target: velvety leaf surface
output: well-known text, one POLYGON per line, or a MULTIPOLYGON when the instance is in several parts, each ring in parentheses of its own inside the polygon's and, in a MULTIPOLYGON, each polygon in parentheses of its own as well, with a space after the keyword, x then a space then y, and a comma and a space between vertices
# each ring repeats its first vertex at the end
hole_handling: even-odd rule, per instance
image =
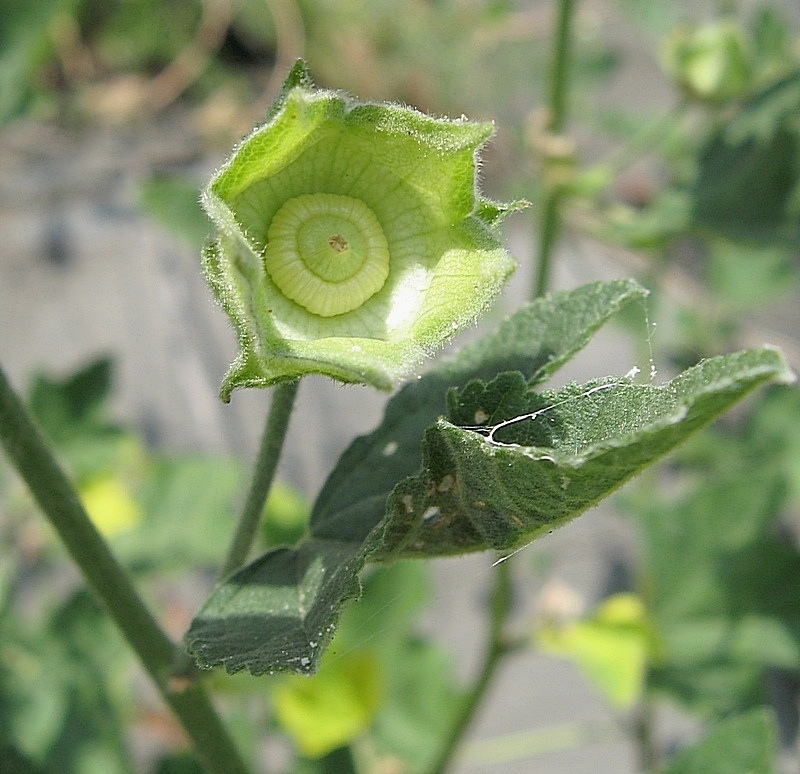
POLYGON ((186 642, 191 653, 202 666, 225 666, 230 673, 246 667, 254 674, 277 671, 312 672, 334 632, 339 610, 345 601, 358 596, 360 589, 358 575, 365 561, 363 547, 357 542, 328 541, 311 538, 295 549, 281 548, 269 552, 224 582, 212 593, 188 632, 186 642))
POLYGON ((279 549, 268 553, 215 589, 187 633, 187 646, 202 666, 224 665, 231 671, 246 668, 255 673, 282 669, 315 670, 324 643, 329 640, 341 606, 360 592, 357 575, 366 560, 366 538, 386 515, 386 502, 397 482, 420 470, 420 444, 426 428, 445 412, 447 388, 478 378, 490 379, 500 371, 515 367, 527 372, 532 383, 545 379, 589 341, 593 333, 623 306, 646 295, 646 291, 631 280, 592 283, 569 292, 551 294, 520 309, 501 324, 495 333, 461 349, 453 359, 439 361, 424 377, 407 385, 389 401, 383 421, 371 434, 356 439, 343 454, 320 493, 311 515, 311 532, 316 538, 295 549, 279 549), (311 609, 298 609, 305 568, 312 554, 329 573, 324 598, 311 609), (300 658, 289 657, 291 643, 304 642, 300 658), (322 618, 327 604, 328 616, 321 627, 308 623, 309 615, 322 618))
POLYGON ((768 348, 706 361, 663 387, 633 384, 630 379, 612 378, 537 394, 529 384, 549 373, 582 345, 611 312, 643 292, 636 285, 625 283, 591 286, 536 302, 503 324, 498 333, 474 345, 399 393, 388 405, 384 421, 372 434, 356 440, 343 456, 323 490, 312 514, 311 537, 296 548, 272 551, 220 585, 212 594, 186 635, 188 648, 203 666, 224 665, 230 671, 246 668, 255 673, 276 670, 313 671, 334 630, 342 605, 359 594, 358 573, 368 559, 442 555, 494 548, 509 549, 578 515, 763 382, 790 378, 780 354, 768 348), (588 300, 591 313, 577 314, 576 295, 588 300), (572 309, 574 326, 564 326, 562 316, 572 309), (501 372, 517 364, 527 372, 501 372), (451 420, 437 419, 449 407, 451 420), (597 299, 605 293, 612 300, 607 305, 597 299), (449 384, 459 390, 444 397, 449 384))
POLYGON ((426 429, 447 412, 447 391, 453 387, 462 387, 474 379, 491 380, 500 372, 514 369, 524 373, 529 383, 536 384, 546 379, 586 344, 601 326, 627 304, 645 297, 646 291, 633 281, 621 280, 607 283, 591 283, 573 291, 551 294, 524 307, 504 321, 495 332, 461 349, 455 357, 438 363, 420 379, 407 385, 389 401, 383 420, 375 431, 354 441, 342 456, 322 489, 312 512, 311 530, 314 535, 363 540, 385 515, 387 498, 400 480, 417 472, 420 467, 420 444, 426 429))
POLYGON ((487 385, 469 384, 456 421, 485 419, 480 426, 465 427, 440 419, 424 436, 422 474, 400 484, 391 495, 387 525, 377 555, 424 556, 455 554, 473 550, 511 549, 571 519, 595 503, 720 414, 755 387, 786 372, 781 356, 772 349, 746 351, 705 361, 662 387, 635 384, 629 379, 611 378, 538 394, 527 387, 520 373, 505 373, 487 385))

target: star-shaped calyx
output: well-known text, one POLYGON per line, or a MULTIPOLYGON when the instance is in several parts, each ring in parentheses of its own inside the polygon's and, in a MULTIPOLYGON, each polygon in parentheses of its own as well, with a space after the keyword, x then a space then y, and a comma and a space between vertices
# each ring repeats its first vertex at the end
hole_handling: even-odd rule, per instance
POLYGON ((496 224, 513 206, 498 205, 479 196, 476 179, 478 152, 493 132, 492 124, 430 117, 403 106, 359 102, 340 92, 315 88, 302 62, 295 64, 264 125, 250 133, 204 190, 203 203, 217 231, 203 252, 206 277, 238 332, 241 350, 220 388, 225 400, 236 387, 266 386, 316 372, 349 383, 363 383, 387 389, 462 326, 472 323, 496 295, 513 269, 512 260, 497 238, 496 224))

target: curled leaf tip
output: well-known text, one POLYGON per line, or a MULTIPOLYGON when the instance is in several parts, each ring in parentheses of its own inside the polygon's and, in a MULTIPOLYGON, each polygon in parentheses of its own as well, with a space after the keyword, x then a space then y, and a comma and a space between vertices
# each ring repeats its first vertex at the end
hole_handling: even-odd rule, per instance
POLYGON ((359 102, 340 92, 316 89, 302 60, 293 66, 266 122, 242 142, 204 190, 202 201, 215 227, 215 237, 204 249, 204 270, 213 291, 235 326, 241 350, 220 388, 224 400, 238 387, 269 385, 313 373, 387 389, 487 307, 513 269, 513 262, 499 241, 494 228, 504 215, 525 204, 501 204, 482 199, 477 189, 478 151, 493 132, 492 124, 430 117, 404 106, 359 102))

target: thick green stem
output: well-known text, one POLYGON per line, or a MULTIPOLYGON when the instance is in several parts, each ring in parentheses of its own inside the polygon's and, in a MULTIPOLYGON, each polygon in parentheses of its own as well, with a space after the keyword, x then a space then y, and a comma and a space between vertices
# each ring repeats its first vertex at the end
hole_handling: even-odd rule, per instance
POLYGON ((211 772, 222 774, 246 774, 248 768, 233 743, 204 690, 194 679, 180 680, 171 677, 173 666, 180 660, 181 652, 162 630, 137 593, 128 574, 118 562, 89 518, 78 497, 50 450, 41 433, 0 368, 0 441, 9 457, 80 569, 88 585, 99 598, 156 684, 164 699, 178 717, 200 756, 211 772))
MULTIPOLYGON (((568 82, 570 62, 574 0, 559 0, 556 37, 551 64, 548 97, 548 132, 555 134, 562 133, 566 122, 568 82)), ((543 295, 548 289, 553 253, 561 223, 560 215, 562 195, 561 187, 557 183, 552 185, 545 198, 540 229, 537 269, 533 287, 533 298, 543 295)))
POLYGON ((462 741, 478 708, 482 703, 498 667, 510 649, 504 631, 511 605, 512 588, 509 561, 503 561, 496 565, 495 581, 490 606, 490 620, 487 641, 480 670, 476 679, 464 701, 441 750, 438 758, 431 771, 435 774, 444 774, 450 765, 455 752, 462 741))
POLYGON ((555 46, 551 63, 549 90, 549 129, 553 132, 559 132, 563 130, 566 121, 568 81, 571 51, 572 27, 574 0, 559 0, 558 7, 558 16, 555 46))
POLYGON ((299 381, 280 383, 274 390, 272 400, 248 494, 229 552, 219 574, 220 578, 224 578, 240 568, 244 563, 253 542, 274 477, 283 446, 298 387, 299 381))

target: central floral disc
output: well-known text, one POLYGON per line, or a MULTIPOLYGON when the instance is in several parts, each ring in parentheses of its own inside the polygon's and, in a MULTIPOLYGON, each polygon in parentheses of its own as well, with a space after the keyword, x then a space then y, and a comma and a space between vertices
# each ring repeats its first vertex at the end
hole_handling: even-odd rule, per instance
POLYGON ((359 307, 382 288, 389 274, 389 249, 381 226, 373 211, 361 201, 344 195, 317 193, 300 195, 285 202, 273 217, 269 227, 264 255, 265 268, 275 284, 286 296, 313 314, 328 317, 346 313, 359 307))

